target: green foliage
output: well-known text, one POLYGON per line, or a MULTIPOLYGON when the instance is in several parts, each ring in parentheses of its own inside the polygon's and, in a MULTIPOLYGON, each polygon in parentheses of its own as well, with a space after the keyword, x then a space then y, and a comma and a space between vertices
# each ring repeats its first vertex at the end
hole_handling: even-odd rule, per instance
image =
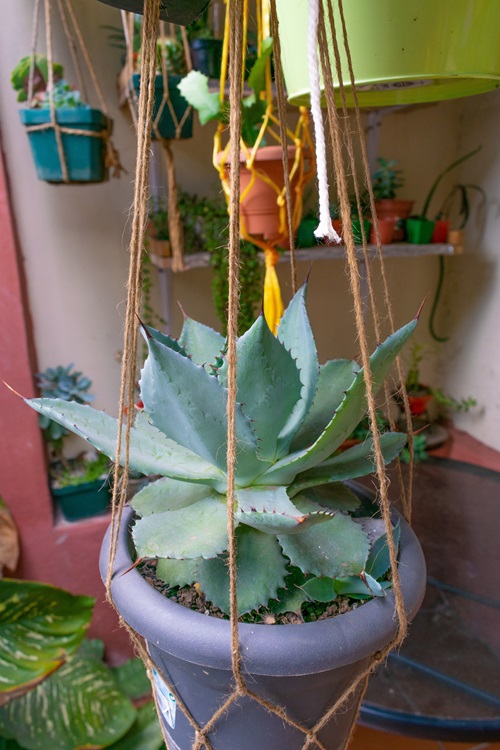
MULTIPOLYGON (((301 449, 289 451, 314 405, 319 392, 317 354, 305 306, 305 288, 294 296, 275 339, 262 316, 237 342, 237 383, 239 398, 235 418, 236 446, 234 517, 239 542, 237 559, 240 615, 265 605, 285 587, 289 562, 307 576, 334 578, 358 577, 377 596, 381 587, 369 578, 368 563, 372 543, 366 529, 349 514, 359 503, 342 481, 373 470, 371 441, 334 456, 336 450, 366 414, 366 389, 362 370, 351 363, 326 367, 321 378, 330 379, 335 398, 328 403, 326 380, 321 387, 321 402, 332 409, 324 421, 311 420, 301 449), (343 379, 350 370, 352 379, 342 396, 334 384, 338 372, 343 379)), ((186 319, 180 343, 158 332, 148 330, 149 356, 143 369, 140 386, 145 409, 132 428, 130 466, 136 470, 152 469, 165 477, 150 484, 136 495, 132 504, 138 517, 132 532, 138 556, 167 560, 176 585, 195 576, 210 600, 227 612, 227 504, 226 443, 227 367, 221 338, 208 328, 186 319), (204 366, 222 359, 222 366, 204 366)), ((116 421, 85 406, 49 400, 28 400, 31 407, 70 427, 113 458, 116 421)), ((371 358, 372 378, 376 391, 415 327, 415 319, 378 346, 371 358)), ((387 463, 401 450, 406 436, 384 432, 381 439, 383 457, 387 463)))
POLYGON ((375 200, 390 199, 395 199, 397 190, 404 186, 403 171, 400 169, 396 169, 397 160, 390 160, 380 157, 377 160, 379 167, 372 176, 372 187, 375 200))
MULTIPOLYGON (((52 97, 55 108, 80 108, 88 106, 81 101, 81 96, 80 92, 71 86, 64 80, 60 80, 52 87, 52 97)), ((45 109, 50 108, 50 101, 49 90, 47 90, 43 99, 38 100, 40 108, 45 109)))
POLYGON ((111 671, 102 661, 104 649, 102 642, 83 640, 91 618, 94 601, 88 597, 76 596, 46 584, 11 580, 0 580, 0 621, 2 636, 0 647, 0 749, 5 750, 71 750, 86 747, 107 747, 119 750, 159 750, 164 746, 153 703, 149 701, 137 710, 130 699, 149 699, 150 685, 142 661, 134 659, 111 671))
POLYGON ((60 488, 71 486, 78 486, 82 484, 93 482, 101 478, 104 480, 110 469, 110 462, 107 456, 103 454, 98 454, 95 459, 88 460, 84 459, 73 459, 51 467, 51 475, 53 486, 60 488))
MULTIPOLYGON (((17 100, 22 103, 27 101, 29 78, 32 56, 24 56, 18 63, 12 71, 11 76, 11 82, 14 90, 18 92, 17 100)), ((33 94, 36 95, 42 94, 46 91, 48 79, 48 62, 46 56, 36 55, 33 84, 33 94)), ((63 67, 58 63, 53 63, 53 75, 55 85, 63 76, 63 67)))
POLYGON ((487 197, 485 191, 479 185, 471 184, 456 184, 451 190, 444 200, 440 210, 436 216, 436 220, 448 220, 450 215, 451 209, 456 195, 458 195, 460 200, 459 207, 459 214, 461 221, 458 229, 463 230, 468 222, 470 214, 471 193, 475 192, 481 197, 481 206, 486 205, 487 197))
POLYGON ((476 154, 482 149, 482 145, 479 146, 453 162, 440 173, 436 178, 430 189, 425 201, 421 216, 427 219, 427 215, 433 196, 441 181, 447 174, 476 154))
MULTIPOLYGON (((272 37, 263 41, 261 52, 250 70, 248 77, 248 84, 253 91, 241 99, 242 113, 242 139, 250 148, 254 145, 262 124, 262 120, 266 110, 266 100, 260 98, 261 92, 265 89, 266 81, 266 72, 270 67, 273 44, 272 37)), ((185 99, 198 111, 200 122, 203 125, 213 120, 217 120, 226 123, 229 119, 229 104, 226 100, 221 103, 218 92, 210 92, 209 87, 209 78, 198 71, 191 71, 177 86, 185 99)))

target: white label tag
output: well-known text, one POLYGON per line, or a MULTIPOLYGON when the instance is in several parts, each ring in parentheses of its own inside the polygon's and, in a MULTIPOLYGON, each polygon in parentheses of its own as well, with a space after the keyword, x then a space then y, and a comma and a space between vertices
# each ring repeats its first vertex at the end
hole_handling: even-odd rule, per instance
POLYGON ((167 686, 157 671, 153 668, 153 677, 158 707, 169 726, 173 729, 175 728, 176 712, 176 702, 175 698, 169 690, 167 686))

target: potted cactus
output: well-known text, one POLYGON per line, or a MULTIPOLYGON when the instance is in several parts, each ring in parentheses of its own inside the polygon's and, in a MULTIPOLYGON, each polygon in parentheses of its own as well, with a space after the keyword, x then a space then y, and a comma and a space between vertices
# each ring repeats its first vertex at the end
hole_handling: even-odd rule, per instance
MULTIPOLYGON (((285 707, 292 718, 312 726, 396 631, 393 597, 387 577, 387 538, 371 498, 345 481, 372 472, 374 463, 371 439, 339 454, 337 449, 367 412, 364 373, 352 360, 333 360, 320 367, 305 304, 305 286, 293 298, 274 338, 262 315, 238 341, 237 457, 234 520, 236 526, 240 636, 245 672, 254 691, 285 707), (335 610, 338 597, 348 595, 366 603, 337 617, 321 618, 335 610), (263 624, 283 617, 294 612, 296 624, 263 624)), ((194 732, 163 680, 174 686, 197 723, 205 724, 229 692, 232 678, 228 614, 226 429, 227 371, 224 339, 214 331, 186 317, 179 341, 148 327, 145 332, 150 352, 139 380, 144 411, 138 413, 131 431, 130 467, 162 476, 137 493, 123 519, 112 589, 116 605, 127 622, 146 638, 157 672, 155 678, 163 707, 162 718, 171 746, 190 750, 194 732), (167 582, 166 598, 151 586, 133 564, 134 558, 155 563, 157 577, 167 582), (182 606, 183 591, 200 603, 200 612, 182 606), (131 554, 130 531, 135 549, 131 554)), ((246 696, 229 707, 211 736, 212 748, 299 749, 304 741, 301 734, 246 696)), ((117 434, 117 420, 85 405, 50 399, 26 400, 38 412, 74 430, 112 458, 117 434)), ((423 597, 425 569, 420 547, 409 527, 395 515, 394 540, 400 539, 400 570, 405 606, 411 618, 423 597)), ((380 344, 370 359, 374 383, 379 388, 393 361, 416 326, 415 319, 380 344)), ((354 700, 320 732, 327 747, 341 748, 354 716, 354 700)), ((385 462, 392 460, 405 445, 405 434, 388 432, 380 437, 385 462)), ((107 541, 102 554, 102 575, 107 569, 107 541)))
MULTIPOLYGON (((413 205, 413 201, 396 198, 397 191, 404 186, 403 170, 396 168, 397 160, 388 160, 379 156, 377 160, 378 168, 372 175, 372 187, 375 199, 376 211, 379 224, 379 229, 381 236, 382 244, 388 244, 394 239, 400 241, 403 237, 403 222, 409 215, 413 205)), ((375 242, 375 233, 373 229, 369 242, 375 242)))

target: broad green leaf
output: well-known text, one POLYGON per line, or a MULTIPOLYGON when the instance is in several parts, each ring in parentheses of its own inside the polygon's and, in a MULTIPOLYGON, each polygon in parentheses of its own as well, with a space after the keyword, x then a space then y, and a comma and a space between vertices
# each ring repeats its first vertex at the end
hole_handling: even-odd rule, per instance
POLYGON ((297 495, 295 495, 293 501, 297 508, 305 513, 311 513, 326 508, 333 511, 352 511, 358 508, 361 504, 359 498, 347 486, 340 482, 330 483, 305 489, 297 495))
POLYGON ((285 555, 289 557, 293 565, 297 566, 305 573, 311 573, 320 577, 324 576, 333 578, 361 573, 364 569, 369 549, 369 545, 367 537, 360 525, 355 523, 350 517, 337 513, 332 519, 320 525, 315 526, 298 535, 277 535, 285 555))
POLYGON ((151 701, 137 709, 137 718, 133 725, 122 739, 107 748, 109 750, 164 750, 165 747, 154 703, 151 701))
POLYGON ((330 515, 315 508, 313 513, 309 515, 301 513, 289 499, 285 487, 251 487, 235 491, 238 506, 235 516, 239 522, 263 532, 272 534, 281 533, 302 533, 305 528, 319 523, 323 523, 329 519, 330 515))
MULTIPOLYGON (((270 535, 241 525, 236 528, 237 556, 237 583, 238 611, 240 615, 267 604, 268 600, 275 597, 279 588, 283 587, 286 574, 286 564, 275 536, 270 535)), ((224 612, 229 614, 229 582, 227 562, 225 556, 209 560, 201 560, 198 578, 200 585, 208 600, 224 612)))
MULTIPOLYGON (((363 369, 361 369, 346 394, 343 401, 323 433, 313 445, 306 450, 293 453, 279 461, 256 480, 254 484, 291 484, 298 474, 312 468, 331 456, 347 437, 351 434, 366 412, 366 388, 363 369)), ((383 344, 379 345, 370 359, 374 395, 378 391, 396 357, 414 330, 417 323, 416 318, 387 338, 383 344)))
POLYGON ((211 364, 212 366, 223 349, 225 345, 225 340, 220 334, 209 327, 190 318, 185 316, 182 330, 179 338, 179 342, 195 364, 204 366, 207 370, 211 364))
POLYGON ((27 750, 27 749, 18 744, 15 740, 11 739, 6 739, 0 736, 0 750, 27 750))
MULTIPOLYGON (((287 454, 291 443, 295 435, 302 424, 314 400, 318 384, 319 374, 319 366, 316 347, 306 308, 306 297, 307 287, 305 283, 297 292, 291 301, 281 320, 277 336, 295 361, 300 373, 300 378, 303 385, 300 399, 297 403, 279 437, 279 452, 282 457, 287 454)), ((281 484, 287 482, 275 482, 281 484)))
POLYGON ((200 123, 204 125, 211 120, 220 119, 222 115, 219 97, 219 92, 209 92, 209 81, 208 77, 198 71, 193 70, 179 82, 177 87, 182 95, 190 105, 194 107, 198 112, 200 123))
POLYGON ((337 595, 335 587, 335 579, 328 577, 314 577, 306 582, 302 587, 304 591, 312 600, 320 602, 329 602, 335 599, 337 595))
MULTIPOLYGON (((302 385, 297 367, 291 355, 271 332, 263 315, 260 315, 248 331, 237 342, 237 397, 245 413, 252 421, 258 442, 258 454, 263 460, 275 461, 277 457, 277 445, 278 437, 300 397, 302 385)), ((220 378, 225 382, 227 377, 227 364, 221 370, 220 378)))
POLYGON ((182 560, 162 558, 157 561, 156 574, 158 578, 172 587, 190 585, 196 581, 200 558, 182 560))
MULTIPOLYGON (((222 470, 226 469, 227 391, 216 378, 187 358, 154 340, 149 340, 149 355, 142 371, 141 384, 141 396, 152 424, 173 440, 222 470)), ((266 469, 266 464, 256 458, 257 442, 250 422, 238 403, 236 408, 237 476, 239 483, 245 484, 266 469)))
POLYGON ((59 669, 27 694, 10 702, 0 710, 0 723, 4 736, 15 739, 22 745, 31 750, 72 750, 79 748, 98 748, 108 746, 122 737, 135 722, 136 712, 131 702, 119 689, 110 669, 94 656, 92 649, 86 649, 85 644, 59 669))
POLYGON ((302 426, 293 439, 291 449, 295 451, 304 449, 313 444, 324 431, 337 409, 344 399, 345 393, 352 384, 355 377, 360 368, 355 361, 343 359, 329 361, 320 366, 317 390, 312 405, 302 426))
MULTIPOLYGON (((149 423, 145 414, 138 414, 130 435, 130 468, 145 474, 155 473, 190 482, 200 482, 218 487, 225 483, 225 478, 221 471, 195 454, 172 441, 149 423)), ((89 406, 57 399, 41 399, 25 399, 26 403, 38 412, 58 422, 87 441, 110 458, 115 459, 118 424, 116 419, 89 406)), ((124 448, 121 461, 123 463, 124 448)))
POLYGON ((213 494, 213 489, 207 485, 187 483, 167 478, 162 478, 149 484, 137 493, 132 499, 130 504, 139 516, 144 516, 167 511, 172 511, 187 507, 213 494))
POLYGON ((123 693, 132 700, 137 700, 145 697, 151 694, 151 684, 146 671, 144 664, 140 658, 133 658, 120 665, 112 669, 113 674, 118 685, 123 693))
POLYGON ((181 342, 171 337, 167 334, 156 329, 150 326, 144 325, 146 339, 152 338, 184 356, 188 356, 188 353, 183 346, 181 342))
MULTIPOLYGON (((366 572, 376 580, 380 579, 390 568, 390 560, 387 542, 387 534, 384 534, 375 541, 371 548, 366 567, 366 572)), ((397 550, 399 546, 400 532, 400 524, 398 523, 393 530, 393 538, 397 550)))
POLYGON ((132 534, 139 557, 153 558, 164 557, 193 559, 199 557, 212 558, 226 550, 228 545, 226 497, 213 492, 204 499, 183 509, 149 515, 137 520, 132 530, 132 534))
POLYGON ((46 584, 36 582, 1 579, 0 587, 0 704, 18 695, 20 691, 38 682, 59 668, 80 644, 90 623, 94 602, 92 598, 84 596, 75 596, 65 591, 46 584))
MULTIPOLYGON (((373 439, 369 438, 362 443, 344 451, 338 455, 323 462, 314 468, 299 474, 288 490, 291 497, 305 488, 364 476, 376 470, 376 463, 373 446, 373 439)), ((407 440, 407 435, 403 433, 389 432, 380 436, 380 445, 385 464, 393 460, 401 451, 407 440)))
POLYGON ((282 614, 288 612, 292 612, 296 613, 300 612, 302 605, 308 598, 302 589, 293 584, 287 589, 280 589, 276 600, 272 599, 267 603, 270 611, 275 614, 282 614))
POLYGON ((248 84, 253 90, 256 97, 266 88, 266 67, 267 61, 271 55, 273 48, 273 40, 271 36, 262 41, 261 50, 259 56, 249 72, 248 80, 248 84))

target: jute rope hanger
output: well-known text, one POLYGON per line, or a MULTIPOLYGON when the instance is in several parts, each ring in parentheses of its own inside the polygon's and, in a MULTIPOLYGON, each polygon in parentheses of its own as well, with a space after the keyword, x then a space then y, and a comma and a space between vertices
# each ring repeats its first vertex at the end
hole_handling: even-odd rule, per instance
MULTIPOLYGON (((49 98, 50 122, 25 128, 27 133, 44 130, 53 129, 64 183, 71 182, 69 175, 62 134, 104 139, 106 151, 106 167, 110 169, 113 177, 119 177, 122 171, 126 171, 120 163, 119 156, 111 139, 112 123, 102 90, 75 15, 71 0, 56 0, 63 28, 71 54, 78 82, 86 100, 88 95, 77 52, 75 37, 76 37, 103 114, 106 120, 106 127, 98 132, 83 128, 68 128, 59 124, 55 107, 53 89, 54 84, 53 67, 51 0, 44 0, 45 30, 48 68, 48 81, 47 90, 49 98)), ((30 107, 33 99, 33 83, 36 60, 36 52, 39 22, 40 0, 35 0, 33 16, 31 50, 31 60, 28 87, 28 103, 30 107)))
MULTIPOLYGON (((236 348, 238 300, 239 224, 239 169, 232 169, 230 176, 229 307, 228 338, 228 494, 227 515, 229 540, 232 663, 235 688, 203 728, 197 724, 172 685, 168 686, 195 733, 194 750, 213 750, 209 735, 229 706, 242 696, 251 698, 304 735, 302 750, 328 750, 317 735, 333 716, 354 696, 359 707, 369 674, 403 638, 406 627, 406 619, 401 595, 394 545, 390 545, 392 534, 388 533, 397 614, 399 625, 396 637, 387 647, 373 656, 369 665, 344 692, 312 728, 305 727, 289 716, 286 711, 257 695, 247 685, 242 669, 238 633, 236 578, 236 556, 233 513, 235 450, 234 418, 236 401, 236 348)), ((137 315, 140 299, 141 261, 147 210, 151 131, 150 124, 154 94, 156 39, 160 0, 145 0, 141 76, 142 83, 138 114, 138 140, 126 323, 120 395, 117 458, 124 458, 124 472, 121 478, 118 459, 115 468, 110 556, 107 581, 107 594, 111 601, 111 588, 118 530, 126 497, 128 460, 131 423, 133 413, 137 340, 137 315)), ((242 8, 244 0, 232 0, 229 15, 231 34, 230 83, 231 109, 230 132, 230 158, 234 164, 239 164, 241 119, 240 97, 242 92, 241 65, 243 50, 242 8)), ((350 281, 356 316, 356 322, 367 386, 367 397, 371 422, 375 427, 375 401, 373 396, 365 325, 353 236, 346 222, 346 250, 350 273, 350 281)), ((342 135, 333 97, 329 96, 328 117, 334 147, 336 180, 340 196, 342 216, 349 217, 346 174, 341 145, 342 135)), ((381 513, 389 533, 391 528, 385 469, 376 430, 373 434, 379 484, 381 513)), ((325 78, 331 75, 331 65, 327 52, 324 16, 320 11, 318 30, 320 57, 325 78)), ((154 665, 141 638, 125 624, 151 676, 154 665)), ((325 0, 330 13, 333 0, 325 0)))

